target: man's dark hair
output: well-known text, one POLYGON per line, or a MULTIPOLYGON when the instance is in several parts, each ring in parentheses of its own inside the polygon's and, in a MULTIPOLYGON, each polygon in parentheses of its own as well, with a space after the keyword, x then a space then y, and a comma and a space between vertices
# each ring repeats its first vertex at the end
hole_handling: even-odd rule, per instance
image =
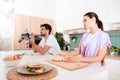
POLYGON ((49 34, 50 34, 52 29, 51 27, 52 26, 46 23, 45 24, 41 24, 40 28, 41 27, 45 27, 46 30, 49 30, 49 34))

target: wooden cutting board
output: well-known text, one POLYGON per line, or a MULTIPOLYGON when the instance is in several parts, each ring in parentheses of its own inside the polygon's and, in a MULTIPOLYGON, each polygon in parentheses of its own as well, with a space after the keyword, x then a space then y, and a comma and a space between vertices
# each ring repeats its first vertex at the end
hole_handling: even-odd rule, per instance
POLYGON ((84 68, 89 66, 89 64, 87 63, 80 62, 74 63, 62 62, 56 62, 49 59, 47 61, 55 65, 59 66, 68 70, 75 70, 84 68))

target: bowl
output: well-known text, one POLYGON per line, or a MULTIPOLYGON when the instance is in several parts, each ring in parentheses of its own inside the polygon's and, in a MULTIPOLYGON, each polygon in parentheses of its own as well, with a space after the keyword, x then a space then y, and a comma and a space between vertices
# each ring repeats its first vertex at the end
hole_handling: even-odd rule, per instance
POLYGON ((5 65, 11 67, 9 66, 13 67, 11 66, 17 66, 19 63, 21 59, 21 56, 17 55, 13 55, 15 56, 8 56, 3 59, 3 61, 5 65))

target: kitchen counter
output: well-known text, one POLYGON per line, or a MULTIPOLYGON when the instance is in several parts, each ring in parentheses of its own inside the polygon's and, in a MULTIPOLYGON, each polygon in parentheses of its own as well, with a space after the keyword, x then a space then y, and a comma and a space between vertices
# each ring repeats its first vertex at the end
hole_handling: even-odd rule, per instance
POLYGON ((105 58, 113 59, 117 60, 120 60, 120 55, 113 55, 107 54, 105 58))
POLYGON ((29 61, 37 61, 53 66, 58 70, 58 75, 55 77, 50 80, 108 80, 108 73, 107 69, 106 69, 103 67, 99 68, 97 67, 91 66, 81 69, 79 69, 72 71, 67 70, 58 66, 52 64, 46 61, 46 59, 50 58, 52 55, 46 55, 48 54, 44 55, 44 56, 37 53, 35 53, 31 51, 0 51, 0 61, 1 65, 0 72, 0 80, 7 80, 6 77, 6 73, 13 67, 6 67, 3 62, 2 59, 6 56, 12 54, 20 54, 25 53, 28 55, 24 55, 21 61, 18 66, 24 64, 29 61))

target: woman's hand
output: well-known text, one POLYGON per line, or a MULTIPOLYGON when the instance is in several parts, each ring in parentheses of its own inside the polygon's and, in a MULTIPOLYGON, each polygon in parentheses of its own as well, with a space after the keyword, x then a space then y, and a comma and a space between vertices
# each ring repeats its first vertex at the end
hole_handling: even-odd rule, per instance
POLYGON ((80 59, 82 58, 75 56, 73 57, 67 57, 66 60, 68 62, 74 62, 72 63, 76 62, 80 62, 80 59))
POLYGON ((61 56, 65 58, 70 58, 72 56, 68 54, 70 53, 66 53, 62 54, 64 53, 60 53, 56 55, 61 56))
POLYGON ((65 54, 61 53, 57 54, 59 56, 63 56, 64 58, 65 54))

